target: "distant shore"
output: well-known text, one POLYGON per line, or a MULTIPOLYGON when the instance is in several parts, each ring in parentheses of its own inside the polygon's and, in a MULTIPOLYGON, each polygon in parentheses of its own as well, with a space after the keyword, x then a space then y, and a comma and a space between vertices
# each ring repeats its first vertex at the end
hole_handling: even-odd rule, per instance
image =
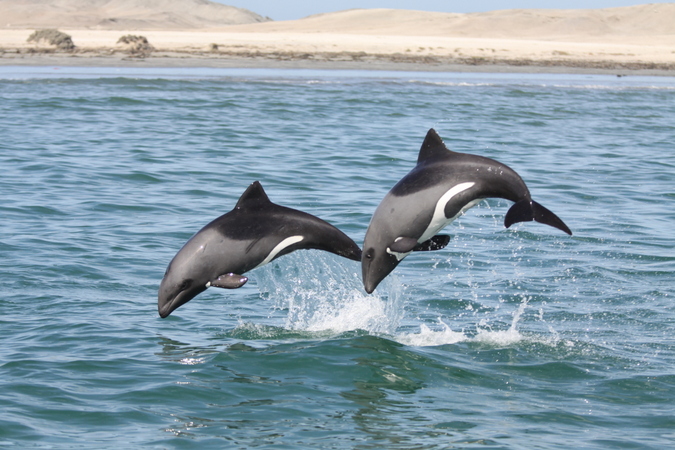
POLYGON ((406 35, 397 35, 269 31, 230 28, 226 30, 174 31, 168 30, 142 31, 74 29, 62 31, 72 37, 75 48, 68 50, 60 49, 43 41, 31 42, 27 39, 34 30, 26 29, 0 29, 0 65, 148 67, 213 67, 376 70, 407 71, 561 73, 587 73, 598 74, 675 76, 675 50, 666 43, 654 44, 652 40, 636 39, 628 43, 624 40, 545 40, 406 35), (120 42, 120 37, 128 35, 147 37, 148 48, 141 52, 135 51, 133 46, 120 42))

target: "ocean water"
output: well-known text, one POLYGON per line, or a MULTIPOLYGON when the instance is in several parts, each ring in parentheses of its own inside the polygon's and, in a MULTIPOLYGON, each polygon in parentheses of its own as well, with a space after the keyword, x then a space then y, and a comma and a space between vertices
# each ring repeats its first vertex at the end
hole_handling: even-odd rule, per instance
POLYGON ((675 79, 613 76, 254 70, 0 67, 0 448, 532 449, 659 449, 675 447, 675 79), (414 166, 421 141, 432 126, 451 149, 495 158, 514 168, 527 183, 534 198, 560 216, 574 232, 573 236, 531 221, 505 230, 502 223, 510 202, 486 200, 444 230, 453 237, 444 251, 411 254, 371 296, 362 290, 359 263, 314 250, 297 251, 249 273, 249 284, 235 291, 210 289, 162 320, 157 315, 157 288, 169 261, 191 235, 212 219, 230 210, 249 183, 259 179, 272 201, 319 216, 343 230, 360 245, 373 212, 387 191, 414 166))

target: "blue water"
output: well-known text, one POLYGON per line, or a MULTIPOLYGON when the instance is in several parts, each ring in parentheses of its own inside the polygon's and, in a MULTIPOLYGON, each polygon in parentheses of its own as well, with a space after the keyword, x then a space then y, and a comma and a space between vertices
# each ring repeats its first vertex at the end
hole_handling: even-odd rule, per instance
POLYGON ((530 449, 606 448, 659 449, 675 447, 675 78, 601 76, 252 70, 0 67, 0 447, 17 448, 530 449), (422 139, 433 126, 451 149, 495 158, 514 168, 527 182, 534 199, 561 216, 575 236, 533 222, 502 228, 509 201, 487 200, 444 230, 453 236, 446 250, 411 254, 371 296, 362 291, 359 264, 322 251, 299 251, 249 273, 250 283, 235 291, 210 289, 162 320, 157 315, 157 288, 169 261, 190 236, 209 221, 230 210, 249 183, 259 179, 274 202, 314 214, 334 224, 361 244, 372 213, 388 190, 414 166, 422 139))

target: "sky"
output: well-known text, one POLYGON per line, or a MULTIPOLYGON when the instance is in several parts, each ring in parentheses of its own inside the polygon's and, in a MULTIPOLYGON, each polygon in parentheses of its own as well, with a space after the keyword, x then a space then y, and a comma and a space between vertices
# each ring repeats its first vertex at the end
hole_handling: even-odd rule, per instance
POLYGON ((538 8, 561 9, 589 9, 628 6, 649 3, 671 3, 666 1, 650 0, 639 1, 621 0, 510 0, 475 0, 471 1, 461 0, 351 0, 329 1, 305 0, 212 0, 228 5, 247 9, 263 16, 267 16, 274 20, 294 20, 314 14, 338 11, 356 8, 387 8, 460 13, 479 12, 503 9, 538 8))

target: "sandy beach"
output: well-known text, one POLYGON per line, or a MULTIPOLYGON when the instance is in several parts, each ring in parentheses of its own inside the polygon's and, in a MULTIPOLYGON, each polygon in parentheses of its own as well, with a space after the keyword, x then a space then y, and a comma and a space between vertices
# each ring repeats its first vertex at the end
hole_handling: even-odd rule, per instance
MULTIPOLYGON (((66 52, 44 42, 27 42, 28 37, 38 28, 22 26, 19 20, 9 23, 0 32, 0 64, 5 65, 266 67, 407 70, 593 72, 675 75, 675 4, 654 4, 597 10, 511 10, 469 14, 436 13, 384 9, 352 10, 314 16, 292 21, 264 21, 219 27, 205 27, 158 29, 158 24, 147 22, 144 29, 131 28, 109 29, 95 24, 85 27, 52 26, 72 37, 76 49, 66 52), (117 41, 123 35, 143 35, 153 50, 135 55, 128 46, 117 41)), ((125 21, 116 21, 116 26, 125 26, 125 21)))

